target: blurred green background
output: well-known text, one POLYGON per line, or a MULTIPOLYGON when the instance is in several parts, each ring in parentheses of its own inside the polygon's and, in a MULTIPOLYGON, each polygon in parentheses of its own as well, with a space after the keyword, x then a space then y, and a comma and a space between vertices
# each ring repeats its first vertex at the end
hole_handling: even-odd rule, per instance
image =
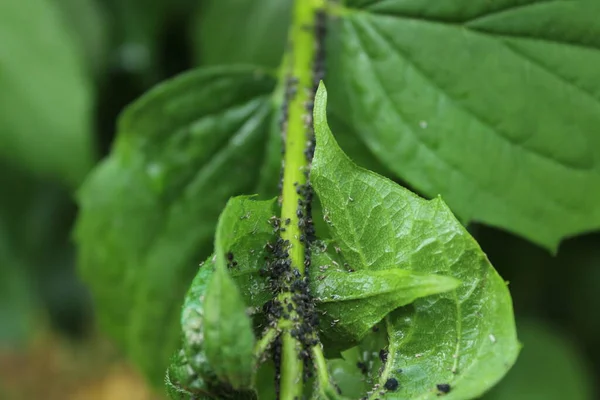
MULTIPOLYGON (((155 399, 142 380, 95 327, 93 309, 86 289, 77 277, 71 231, 76 214, 75 191, 93 165, 107 155, 113 139, 117 117, 122 108, 158 82, 195 66, 239 62, 252 62, 270 66, 278 65, 285 39, 289 1, 261 0, 261 8, 251 0, 230 0, 231 12, 223 14, 214 10, 215 1, 168 0, 0 0, 0 399, 155 399)), ((509 281, 518 320, 519 334, 524 346, 520 359, 504 381, 487 395, 486 399, 585 400, 599 398, 595 384, 600 373, 600 294, 600 234, 593 233, 565 240, 556 256, 522 239, 485 226, 475 225, 469 227, 502 276, 509 281)))

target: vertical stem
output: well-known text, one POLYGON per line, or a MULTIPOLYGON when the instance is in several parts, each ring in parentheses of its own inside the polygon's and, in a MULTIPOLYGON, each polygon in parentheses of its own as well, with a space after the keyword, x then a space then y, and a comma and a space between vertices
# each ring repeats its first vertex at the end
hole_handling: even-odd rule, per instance
POLYGON ((313 101, 313 72, 312 68, 316 52, 315 44, 314 23, 316 10, 314 1, 308 0, 295 0, 294 15, 290 32, 290 54, 288 78, 291 86, 288 90, 292 90, 295 94, 291 96, 288 105, 288 113, 285 149, 282 200, 282 220, 291 219, 290 229, 281 233, 282 239, 289 240, 292 265, 304 274, 304 247, 299 238, 301 233, 298 227, 299 219, 297 214, 298 200, 302 200, 296 188, 306 183, 306 174, 309 168, 305 153, 307 145, 307 131, 310 127, 307 123, 307 104, 313 101))
MULTIPOLYGON (((309 136, 312 132, 311 105, 314 99, 314 86, 313 67, 316 55, 315 21, 317 11, 323 7, 323 0, 295 0, 286 57, 287 101, 287 112, 285 124, 285 149, 283 175, 281 221, 290 221, 285 231, 281 232, 281 238, 289 243, 289 256, 292 270, 298 270, 299 280, 305 276, 305 242, 301 223, 303 216, 299 207, 305 200, 300 190, 306 183, 311 161, 306 153, 309 136)), ((291 311, 289 320, 281 321, 282 333, 281 365, 279 385, 280 389, 280 399, 285 400, 299 399, 303 397, 303 384, 304 366, 300 353, 304 346, 292 335, 291 330, 303 318, 295 308, 291 311)), ((291 291, 283 291, 279 297, 283 304, 293 304, 293 297, 291 291)))

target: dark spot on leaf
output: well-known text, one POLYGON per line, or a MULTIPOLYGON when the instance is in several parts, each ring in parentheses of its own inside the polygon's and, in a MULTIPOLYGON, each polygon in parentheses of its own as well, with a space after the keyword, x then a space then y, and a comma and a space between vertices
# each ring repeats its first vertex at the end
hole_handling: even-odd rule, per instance
POLYGON ((451 387, 449 384, 445 383, 443 384, 437 384, 436 386, 438 391, 445 394, 449 393, 451 391, 451 387))
POLYGON ((381 361, 381 362, 385 364, 387 361, 388 355, 388 351, 384 349, 381 349, 379 353, 379 357, 381 361))
POLYGON ((368 368, 366 363, 364 362, 357 362, 357 367, 358 367, 362 374, 367 375, 368 373, 368 368))
POLYGON ((399 382, 394 378, 390 378, 385 382, 384 386, 386 390, 391 391, 395 391, 397 390, 399 386, 399 382))

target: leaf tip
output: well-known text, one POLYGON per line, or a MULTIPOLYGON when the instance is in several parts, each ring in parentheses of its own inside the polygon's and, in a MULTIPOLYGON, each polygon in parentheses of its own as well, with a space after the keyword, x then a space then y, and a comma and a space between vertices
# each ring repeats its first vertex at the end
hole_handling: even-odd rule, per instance
MULTIPOLYGON (((327 96, 327 90, 322 80, 319 83, 315 96, 313 116, 315 127, 320 126, 327 123, 326 118, 327 96)), ((320 130, 319 129, 315 129, 315 133, 320 130)))
POLYGON ((462 281, 456 278, 448 276, 441 276, 439 277, 440 281, 440 286, 443 291, 451 291, 457 289, 462 283, 462 281))

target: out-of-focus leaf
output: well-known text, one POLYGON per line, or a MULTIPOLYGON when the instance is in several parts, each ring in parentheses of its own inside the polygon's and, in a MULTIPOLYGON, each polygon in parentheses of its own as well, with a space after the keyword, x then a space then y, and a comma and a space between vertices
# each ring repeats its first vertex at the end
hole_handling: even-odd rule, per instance
POLYGON ((0 217, 0 349, 8 344, 9 346, 16 343, 23 344, 31 335, 37 306, 31 281, 24 265, 12 253, 12 244, 8 236, 4 223, 0 217))
POLYGON ((205 0, 199 9, 195 19, 193 31, 193 39, 195 43, 197 61, 203 65, 223 65, 244 63, 274 68, 279 66, 283 55, 291 13, 292 0, 205 0))
POLYGON ((56 177, 73 186, 77 185, 88 171, 93 162, 91 134, 92 89, 90 80, 85 71, 85 61, 80 49, 62 23, 60 14, 52 0, 5 0, 0 3, 0 113, 0 156, 12 163, 40 175, 56 177))
MULTIPOLYGON (((27 293, 23 293, 35 309, 35 313, 46 313, 53 328, 69 334, 79 334, 89 320, 85 317, 90 315, 86 292, 75 273, 73 261, 74 250, 70 240, 70 232, 75 208, 67 190, 60 185, 44 181, 8 164, 0 161, 0 187, 6 190, 0 198, 0 223, 3 234, 4 246, 0 256, 5 258, 0 264, 0 274, 4 275, 3 281, 10 286, 5 295, 27 289, 27 293)), ((7 312, 21 313, 18 308, 24 304, 16 300, 5 302, 7 312)), ((25 318, 27 312, 21 311, 25 318)))
POLYGON ((111 156, 94 171, 85 183, 79 195, 81 210, 76 231, 80 252, 79 262, 81 273, 92 289, 101 324, 127 351, 130 356, 156 384, 161 382, 171 356, 175 350, 180 332, 178 310, 200 262, 211 252, 216 221, 226 202, 231 196, 251 192, 258 182, 272 109, 270 96, 275 80, 254 68, 230 68, 193 71, 159 85, 128 108, 120 118, 118 138, 111 156))
POLYGON ((600 228, 600 171, 598 161, 600 157, 600 81, 597 77, 600 66, 600 3, 596 1, 478 0, 435 1, 403 0, 348 0, 340 16, 330 24, 327 81, 335 114, 347 116, 347 121, 383 164, 418 190, 430 196, 441 195, 462 220, 473 220, 504 228, 555 251, 561 238, 600 228))
POLYGON ((485 400, 594 400, 594 379, 584 357, 568 339, 548 326, 534 321, 523 320, 518 323, 520 339, 524 345, 520 356, 514 367, 498 385, 482 398, 485 400))
POLYGON ((102 73, 107 64, 109 40, 106 10, 105 10, 103 1, 95 0, 52 0, 58 7, 62 14, 64 23, 70 27, 70 36, 77 43, 84 54, 88 69, 93 73, 97 75, 102 73))

